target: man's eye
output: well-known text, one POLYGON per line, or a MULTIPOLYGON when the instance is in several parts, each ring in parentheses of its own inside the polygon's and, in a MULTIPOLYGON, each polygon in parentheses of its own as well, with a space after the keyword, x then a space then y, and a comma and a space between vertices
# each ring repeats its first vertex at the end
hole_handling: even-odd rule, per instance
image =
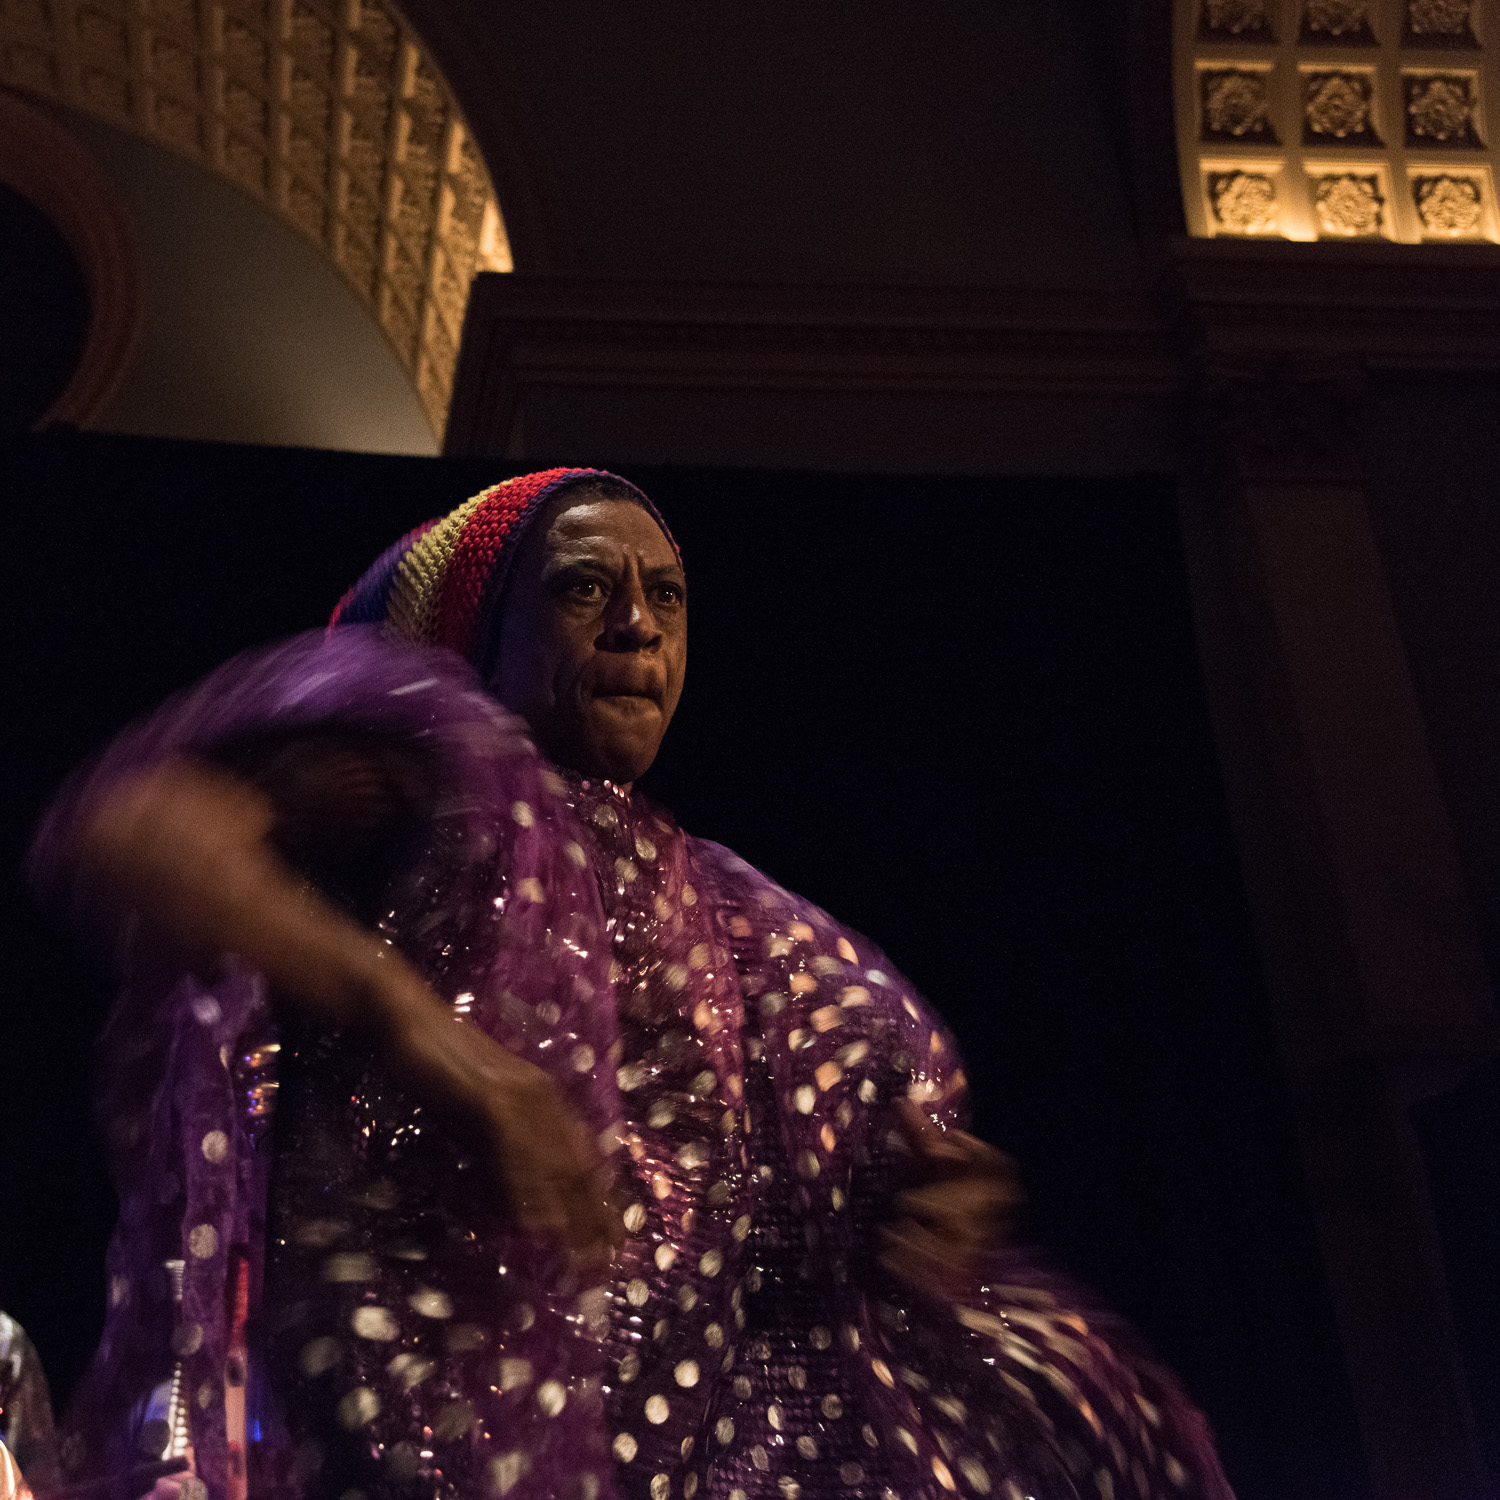
POLYGON ((683 603, 683 592, 677 585, 669 583, 658 584, 655 592, 657 601, 660 605, 675 607, 683 603))
POLYGON ((602 586, 597 579, 585 577, 572 580, 568 587, 569 594, 578 599, 588 601, 594 601, 602 596, 602 586))

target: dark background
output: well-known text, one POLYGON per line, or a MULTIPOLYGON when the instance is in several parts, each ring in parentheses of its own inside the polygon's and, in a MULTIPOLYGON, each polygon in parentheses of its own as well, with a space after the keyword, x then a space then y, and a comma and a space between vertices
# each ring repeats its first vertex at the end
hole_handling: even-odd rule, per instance
MULTIPOLYGON (((1201 685, 1170 480, 901 479, 634 467, 628 473, 659 501, 684 547, 691 582, 692 658, 683 708, 647 786, 695 832, 719 840, 877 940, 948 1017, 967 1052, 979 1131, 1019 1156, 1033 1202, 1026 1230, 1134 1319, 1209 1411, 1241 1500, 1272 1500, 1293 1473, 1309 1492, 1352 1496, 1363 1487, 1349 1403, 1273 1052, 1201 685)), ((39 806, 69 766, 126 722, 237 649, 319 623, 348 584, 394 536, 506 474, 498 465, 63 434, 17 441, 1 454, 10 498, 10 723, 5 815, 5 950, 12 959, 0 1061, 0 1303, 29 1327, 61 1396, 80 1372, 103 1316, 102 1255, 113 1206, 89 1119, 89 1046, 109 998, 105 978, 25 897, 17 865, 39 806)))

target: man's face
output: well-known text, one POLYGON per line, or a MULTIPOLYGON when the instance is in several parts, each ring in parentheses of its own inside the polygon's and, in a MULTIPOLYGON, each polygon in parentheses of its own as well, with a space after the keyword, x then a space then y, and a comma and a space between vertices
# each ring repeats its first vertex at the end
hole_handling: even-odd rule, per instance
POLYGON ((634 503, 581 490, 567 493, 539 517, 527 535, 508 581, 499 630, 497 665, 492 686, 501 702, 526 720, 540 748, 558 764, 588 776, 629 784, 651 765, 680 698, 686 661, 686 595, 684 574, 665 535, 644 508, 634 503))

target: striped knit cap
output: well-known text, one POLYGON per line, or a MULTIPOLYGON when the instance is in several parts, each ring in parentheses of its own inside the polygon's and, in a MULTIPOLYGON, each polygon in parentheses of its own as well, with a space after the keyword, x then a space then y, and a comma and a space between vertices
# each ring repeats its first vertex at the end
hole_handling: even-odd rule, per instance
POLYGON ((551 497, 570 487, 598 484, 641 505, 660 526, 680 561, 680 550, 658 511, 640 489, 604 470, 559 468, 511 478, 469 499, 446 516, 417 527, 384 552, 339 603, 330 620, 330 629, 349 624, 383 624, 389 637, 407 643, 444 646, 460 653, 482 672, 487 670, 494 614, 509 569, 528 526, 551 497))

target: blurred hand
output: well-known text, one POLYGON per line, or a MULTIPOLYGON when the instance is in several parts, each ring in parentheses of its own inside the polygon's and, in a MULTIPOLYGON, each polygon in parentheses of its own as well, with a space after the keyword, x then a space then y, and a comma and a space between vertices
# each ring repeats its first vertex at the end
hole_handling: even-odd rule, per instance
POLYGON ((494 1042, 472 1025, 458 1022, 398 958, 385 985, 386 997, 381 1006, 385 1054, 398 1076, 409 1079, 421 1098, 450 1124, 455 1133, 494 1165, 521 1229, 561 1241, 581 1269, 598 1270, 609 1264, 623 1237, 623 1222, 611 1195, 612 1177, 588 1128, 571 1112, 548 1073, 494 1042))
POLYGON ((608 1200, 608 1178, 590 1131, 570 1112, 546 1072, 506 1051, 471 1024, 462 1023, 399 954, 332 904, 287 867, 270 842, 277 810, 260 791, 220 770, 190 761, 174 761, 121 784, 97 812, 81 839, 80 864, 164 934, 197 955, 237 954, 265 976, 276 1004, 369 1034, 396 1076, 494 1170, 523 1229, 558 1238, 579 1262, 592 1268, 608 1262, 623 1226, 608 1200))
POLYGON ((895 1103, 895 1123, 912 1151, 909 1182, 893 1199, 895 1218, 881 1230, 881 1264, 916 1291, 948 1285, 973 1271, 987 1252, 1002 1245, 1025 1202, 1016 1164, 1010 1157, 972 1135, 955 1129, 942 1129, 914 1102, 904 1097, 895 1103))

